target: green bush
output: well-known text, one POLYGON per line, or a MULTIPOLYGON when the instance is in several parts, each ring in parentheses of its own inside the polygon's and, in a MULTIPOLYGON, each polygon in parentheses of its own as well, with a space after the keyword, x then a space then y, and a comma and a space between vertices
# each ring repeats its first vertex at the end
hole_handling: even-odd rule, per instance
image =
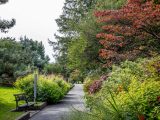
MULTIPOLYGON (((54 103, 58 102, 61 98, 63 98, 65 94, 69 91, 70 87, 70 85, 64 81, 61 77, 53 76, 45 77, 47 76, 40 75, 38 76, 37 89, 37 101, 47 101, 49 103, 54 103)), ((28 75, 22 78, 18 78, 16 82, 15 81, 15 86, 23 91, 29 96, 30 100, 33 100, 33 82, 34 76, 35 75, 32 74, 28 75)))
POLYGON ((90 85, 94 82, 92 81, 94 80, 89 79, 85 80, 84 84, 83 89, 85 93, 88 93, 90 85))
POLYGON ((14 85, 15 85, 15 87, 21 90, 26 93, 27 93, 27 95, 31 98, 29 99, 33 99, 33 96, 34 92, 33 94, 34 87, 33 82, 34 76, 35 75, 31 74, 29 75, 28 75, 22 78, 18 78, 14 85))
MULTIPOLYGON (((91 112, 92 116, 99 117, 99 120, 141 120, 142 118, 148 120, 159 120, 160 118, 160 58, 159 56, 151 59, 138 59, 138 60, 134 62, 130 61, 123 62, 121 65, 117 66, 113 66, 112 71, 110 75, 107 80, 103 82, 103 84, 102 88, 98 93, 94 94, 86 94, 85 98, 87 99, 87 105, 91 108, 91 112)), ((85 87, 86 90, 89 86, 89 82, 86 82, 85 87)), ((84 113, 87 114, 89 113, 84 113)))
POLYGON ((124 91, 120 93, 116 96, 117 101, 121 101, 122 102, 118 102, 119 106, 122 106, 123 109, 120 111, 123 111, 123 115, 124 113, 127 117, 128 114, 133 117, 132 119, 138 118, 138 115, 145 115, 143 116, 147 119, 150 119, 157 120, 160 115, 160 103, 159 99, 160 93, 160 81, 145 81, 142 83, 136 80, 132 80, 131 84, 129 86, 129 91, 127 92, 124 91))
POLYGON ((62 77, 59 77, 55 76, 54 78, 53 76, 53 81, 54 81, 58 84, 59 88, 60 86, 63 92, 63 96, 64 95, 68 92, 71 87, 70 83, 69 85, 66 81, 64 81, 62 77))
POLYGON ((38 90, 38 99, 36 100, 41 101, 47 101, 49 103, 55 103, 59 101, 64 95, 63 96, 63 91, 61 87, 59 87, 57 83, 50 80, 44 80, 42 79, 39 84, 38 87, 39 87, 38 90))

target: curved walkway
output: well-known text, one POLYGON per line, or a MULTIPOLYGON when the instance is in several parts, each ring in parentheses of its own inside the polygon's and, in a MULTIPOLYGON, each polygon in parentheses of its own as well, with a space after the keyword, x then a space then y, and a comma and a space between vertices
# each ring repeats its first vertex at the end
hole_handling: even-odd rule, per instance
MULTIPOLYGON (((84 94, 83 89, 83 85, 81 84, 75 84, 75 86, 66 96, 63 100, 58 103, 54 105, 50 105, 48 106, 37 114, 30 119, 33 120, 60 120, 65 117, 66 114, 73 108, 80 110, 81 110, 85 109, 84 104, 83 98, 84 94)), ((64 118, 63 120, 65 120, 64 118)))

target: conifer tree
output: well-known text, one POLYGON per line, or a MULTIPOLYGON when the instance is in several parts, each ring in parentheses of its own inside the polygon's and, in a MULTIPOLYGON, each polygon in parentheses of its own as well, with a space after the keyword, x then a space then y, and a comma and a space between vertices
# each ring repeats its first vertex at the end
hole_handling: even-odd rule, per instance
MULTIPOLYGON (((5 33, 9 31, 7 30, 14 26, 16 22, 15 19, 13 19, 9 21, 8 20, 0 19, 0 31, 5 33)), ((8 0, 0 0, 0 5, 4 4, 8 2, 8 0)))

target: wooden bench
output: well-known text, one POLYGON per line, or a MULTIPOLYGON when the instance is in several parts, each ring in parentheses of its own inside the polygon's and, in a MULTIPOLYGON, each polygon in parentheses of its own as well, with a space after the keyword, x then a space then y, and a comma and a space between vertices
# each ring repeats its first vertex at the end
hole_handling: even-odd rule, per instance
POLYGON ((28 102, 28 98, 26 94, 25 93, 21 93, 19 94, 14 94, 16 103, 16 110, 18 111, 23 110, 27 110, 32 106, 34 106, 34 103, 32 102, 28 102), (19 101, 25 101, 25 104, 21 105, 19 105, 19 101))

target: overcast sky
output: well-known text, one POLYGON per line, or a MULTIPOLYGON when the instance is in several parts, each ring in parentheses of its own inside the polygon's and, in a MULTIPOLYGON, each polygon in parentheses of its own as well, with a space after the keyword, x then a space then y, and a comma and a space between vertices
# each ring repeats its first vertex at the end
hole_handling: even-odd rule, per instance
POLYGON ((5 34, 0 33, 0 37, 8 36, 18 38, 25 35, 30 38, 33 38, 34 40, 43 41, 43 42, 45 46, 46 54, 47 54, 50 56, 52 62, 53 61, 52 52, 53 54, 52 47, 49 46, 48 42, 48 38, 55 41, 54 34, 57 30, 58 29, 56 24, 55 19, 57 19, 62 12, 62 8, 65 0, 9 0, 9 2, 3 5, 0 5, 0 18, 3 19, 8 19, 15 18, 16 20, 16 24, 13 28, 9 30, 9 33, 5 34))

